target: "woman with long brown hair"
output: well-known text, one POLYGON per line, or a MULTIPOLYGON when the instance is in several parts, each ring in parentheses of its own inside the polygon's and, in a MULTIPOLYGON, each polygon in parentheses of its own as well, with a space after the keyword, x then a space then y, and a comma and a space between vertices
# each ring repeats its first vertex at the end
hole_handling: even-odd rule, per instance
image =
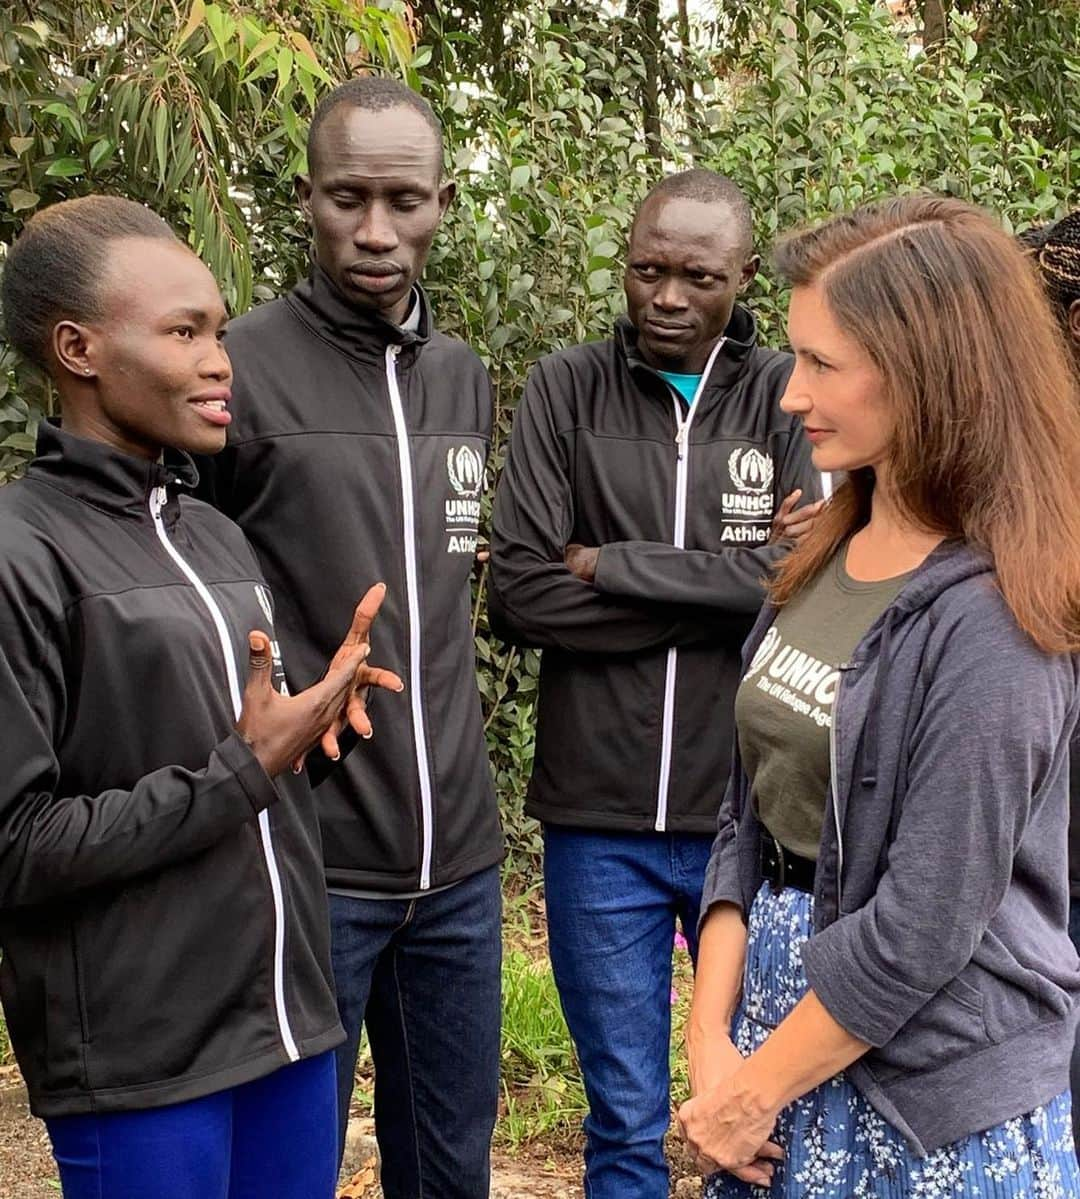
POLYGON ((745 1195, 753 1182, 777 1197, 1059 1197, 1080 1194, 1070 1126, 1067 1069, 1080 969, 1069 939, 1066 849, 1068 738, 1077 720, 1080 637, 1080 406, 1052 315, 1019 248, 983 213, 957 200, 912 195, 865 207, 788 238, 777 251, 779 270, 793 286, 788 328, 797 364, 781 406, 802 418, 817 468, 848 476, 815 526, 784 563, 745 651, 746 673, 736 701, 737 751, 706 886, 697 982, 688 1035, 694 1096, 679 1112, 685 1133, 703 1165, 719 1171, 705 1188, 709 1199, 745 1195))

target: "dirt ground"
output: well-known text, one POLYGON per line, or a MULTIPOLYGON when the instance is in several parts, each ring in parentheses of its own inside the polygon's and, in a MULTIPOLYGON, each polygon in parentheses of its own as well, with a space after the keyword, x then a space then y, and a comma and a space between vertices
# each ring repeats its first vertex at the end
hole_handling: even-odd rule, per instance
MULTIPOLYGON (((495 1150, 492 1159, 492 1186, 490 1199, 583 1199, 581 1151, 576 1147, 551 1146, 535 1143, 510 1156, 495 1150)), ((354 1116, 350 1121, 340 1199, 381 1199, 382 1192, 377 1183, 377 1162, 372 1120, 354 1116)), ((672 1168, 672 1199, 700 1199, 702 1179, 694 1173, 682 1144, 675 1137, 668 1137, 668 1155, 672 1168)))
POLYGON ((30 1115, 23 1086, 15 1066, 2 1066, 0 1070, 0 1199, 56 1199, 60 1192, 56 1169, 43 1124, 30 1115))
MULTIPOLYGON (((497 1151, 493 1154, 491 1199, 581 1199, 580 1168, 575 1154, 537 1146, 511 1158, 497 1151)), ((372 1121, 363 1117, 350 1119, 340 1199, 381 1199, 382 1192, 377 1183, 377 1162, 372 1121)))

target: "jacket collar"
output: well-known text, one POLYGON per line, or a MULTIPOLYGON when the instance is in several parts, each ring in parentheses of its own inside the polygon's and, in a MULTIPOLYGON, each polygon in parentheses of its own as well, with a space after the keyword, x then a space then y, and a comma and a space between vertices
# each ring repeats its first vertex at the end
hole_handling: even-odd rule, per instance
MULTIPOLYGON (((757 343, 757 323, 752 311, 743 304, 736 304, 724 334, 725 341, 717 357, 698 403, 703 406, 718 392, 732 386, 745 370, 749 358, 757 343)), ((639 378, 645 377, 660 378, 658 372, 644 361, 638 350, 638 331, 625 314, 617 319, 615 327, 615 340, 631 371, 639 378)))
POLYGON ((298 316, 322 338, 353 357, 382 359, 387 346, 392 344, 419 349, 430 339, 433 327, 430 302, 420 285, 413 285, 419 309, 419 326, 416 331, 406 330, 384 318, 376 312, 350 304, 335 286, 324 270, 312 259, 309 275, 288 293, 286 300, 298 316))
POLYGON ((192 491, 198 482, 198 473, 191 458, 183 451, 168 449, 163 462, 151 461, 124 453, 108 445, 65 432, 55 420, 42 421, 38 428, 36 453, 27 470, 28 477, 39 480, 99 509, 118 515, 149 515, 149 495, 155 488, 165 487, 171 500, 179 491, 192 491))

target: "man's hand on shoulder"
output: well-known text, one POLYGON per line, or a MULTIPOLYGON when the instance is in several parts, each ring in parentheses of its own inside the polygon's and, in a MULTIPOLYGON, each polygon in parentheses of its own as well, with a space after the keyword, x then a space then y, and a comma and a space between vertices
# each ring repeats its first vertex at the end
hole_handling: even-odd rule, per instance
POLYGON ((770 538, 770 544, 789 539, 799 542, 811 531, 817 518, 824 506, 826 500, 820 500, 797 509, 796 506, 803 493, 802 489, 796 488, 783 501, 773 520, 770 538))
POLYGON ((564 560, 567 567, 574 575, 583 581, 591 584, 594 582, 599 553, 599 547, 588 547, 573 543, 566 546, 564 560))

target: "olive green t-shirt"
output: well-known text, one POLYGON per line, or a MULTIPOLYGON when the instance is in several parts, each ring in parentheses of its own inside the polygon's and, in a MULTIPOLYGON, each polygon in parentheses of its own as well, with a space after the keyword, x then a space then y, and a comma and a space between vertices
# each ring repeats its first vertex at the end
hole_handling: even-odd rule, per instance
POLYGON ((829 735, 840 664, 845 663, 861 639, 899 592, 910 574, 870 583, 853 580, 845 570, 846 544, 812 582, 782 608, 764 639, 736 693, 735 714, 740 753, 750 781, 757 814, 764 826, 786 849, 816 861, 830 773, 829 735))

